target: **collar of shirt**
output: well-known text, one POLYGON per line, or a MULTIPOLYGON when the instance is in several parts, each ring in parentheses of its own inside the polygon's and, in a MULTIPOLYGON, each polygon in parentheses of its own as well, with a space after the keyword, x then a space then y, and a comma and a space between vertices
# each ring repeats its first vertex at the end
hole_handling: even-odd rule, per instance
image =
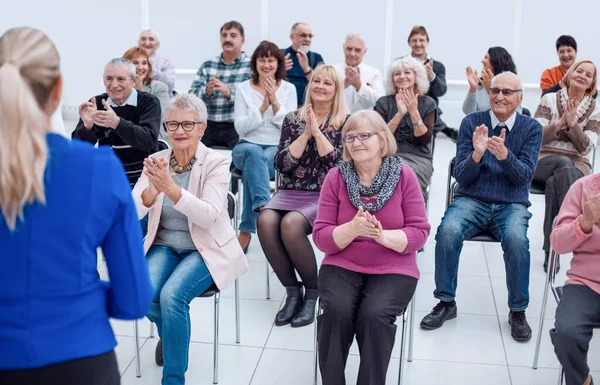
POLYGON ((493 130, 498 124, 503 123, 505 124, 508 131, 510 131, 513 127, 515 123, 517 114, 516 111, 504 122, 500 122, 500 121, 495 115, 492 110, 490 110, 490 114, 492 126, 491 129, 493 130))
POLYGON ((427 55, 425 59, 426 60, 420 60, 420 59, 415 57, 411 55, 411 57, 412 57, 420 62, 422 63, 420 64, 426 64, 424 63, 428 61, 432 59, 427 55))
POLYGON ((130 105, 134 107, 137 107, 137 103, 138 95, 136 88, 132 88, 132 92, 122 105, 117 105, 109 96, 106 102, 109 106, 114 107, 121 107, 126 105, 130 105))
POLYGON ((242 51, 240 56, 239 56, 231 63, 226 63, 223 58, 223 54, 221 52, 220 59, 221 63, 225 65, 230 65, 234 64, 239 63, 239 61, 246 57, 246 55, 244 51, 242 51))

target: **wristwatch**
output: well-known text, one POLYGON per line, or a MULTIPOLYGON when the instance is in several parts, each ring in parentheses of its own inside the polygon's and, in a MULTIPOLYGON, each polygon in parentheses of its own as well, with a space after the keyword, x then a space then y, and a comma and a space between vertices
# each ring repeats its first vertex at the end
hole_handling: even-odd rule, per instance
POLYGON ((419 126, 423 125, 423 123, 422 119, 419 119, 416 123, 412 123, 413 127, 419 126))

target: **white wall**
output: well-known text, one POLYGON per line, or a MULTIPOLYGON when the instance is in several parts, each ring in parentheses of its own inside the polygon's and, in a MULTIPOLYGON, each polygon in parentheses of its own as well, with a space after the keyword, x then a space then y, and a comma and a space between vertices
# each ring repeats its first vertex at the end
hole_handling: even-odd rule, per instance
POLYGON ((501 45, 508 49, 516 60, 518 71, 525 83, 531 83, 525 95, 525 104, 535 110, 539 94, 535 88, 542 70, 557 64, 554 42, 560 34, 572 34, 579 44, 579 58, 589 58, 600 65, 600 30, 597 26, 600 2, 591 0, 577 0, 566 3, 562 0, 508 0, 504 2, 473 0, 431 0, 424 2, 401 0, 302 0, 302 6, 283 0, 105 0, 98 2, 74 0, 30 0, 26 1, 0 0, 0 34, 10 27, 27 25, 42 29, 55 41, 61 55, 65 84, 63 107, 68 116, 76 112, 76 106, 93 95, 103 91, 102 78, 103 65, 110 59, 122 55, 126 49, 136 44, 140 30, 148 25, 160 31, 162 43, 160 53, 172 59, 180 72, 176 83, 178 89, 185 92, 191 83, 192 75, 204 60, 220 52, 218 28, 225 22, 234 19, 242 22, 246 31, 245 49, 249 54, 261 40, 268 39, 283 47, 290 45, 289 30, 294 21, 304 21, 313 25, 313 49, 322 54, 329 64, 343 61, 342 42, 348 32, 362 33, 367 41, 368 51, 364 61, 383 69, 391 59, 408 53, 407 36, 413 25, 422 24, 427 27, 431 39, 429 54, 445 64, 450 85, 448 94, 441 100, 444 110, 459 108, 445 114, 446 119, 460 121, 460 104, 465 93, 464 68, 468 65, 480 68, 480 61, 490 46, 501 45))

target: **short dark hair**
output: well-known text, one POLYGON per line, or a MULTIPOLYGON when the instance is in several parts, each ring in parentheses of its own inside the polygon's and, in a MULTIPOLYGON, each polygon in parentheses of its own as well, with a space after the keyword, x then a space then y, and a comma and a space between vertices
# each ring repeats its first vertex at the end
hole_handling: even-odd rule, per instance
POLYGON ((516 66, 509 52, 505 48, 497 46, 498 47, 492 47, 488 49, 489 59, 491 65, 493 69, 494 74, 497 75, 508 71, 517 74, 516 66))
POLYGON ((572 36, 566 35, 562 35, 557 39, 556 44, 556 48, 557 52, 562 46, 572 47, 576 52, 577 50, 577 45, 576 41, 572 36))
POLYGON ((429 41, 429 37, 426 28, 423 26, 414 26, 411 31, 408 37, 407 41, 409 42, 412 36, 418 34, 422 34, 426 36, 427 40, 428 41, 429 41))
POLYGON ((278 66, 275 75, 275 80, 278 82, 287 78, 287 72, 285 68, 285 58, 282 51, 280 50, 278 46, 271 42, 265 40, 260 43, 253 53, 250 61, 251 79, 254 84, 258 84, 259 77, 256 63, 259 58, 268 57, 274 57, 277 61, 278 66))
POLYGON ((221 27, 220 32, 221 34, 223 31, 224 30, 228 30, 234 28, 238 29, 239 30, 242 37, 245 37, 244 32, 244 28, 241 23, 233 20, 228 22, 227 22, 221 27))

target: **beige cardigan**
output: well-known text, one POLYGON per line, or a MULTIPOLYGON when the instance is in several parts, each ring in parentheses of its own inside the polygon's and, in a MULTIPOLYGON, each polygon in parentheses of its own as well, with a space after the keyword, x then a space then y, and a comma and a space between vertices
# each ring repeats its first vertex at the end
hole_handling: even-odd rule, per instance
MULTIPOLYGON (((182 189, 182 196, 174 208, 187 216, 192 240, 204 260, 217 287, 223 290, 248 270, 248 264, 242 249, 236 237, 236 233, 231 225, 227 208, 227 194, 230 176, 228 160, 214 151, 199 143, 196 153, 197 162, 192 166, 188 189, 182 189)), ((164 197, 164 193, 160 193, 150 208, 146 207, 142 202, 142 194, 148 186, 148 177, 142 173, 132 192, 140 220, 149 212, 148 231, 144 241, 144 252, 147 253, 155 239, 159 226, 164 197)), ((171 148, 151 155, 156 158, 170 159, 171 148)))

